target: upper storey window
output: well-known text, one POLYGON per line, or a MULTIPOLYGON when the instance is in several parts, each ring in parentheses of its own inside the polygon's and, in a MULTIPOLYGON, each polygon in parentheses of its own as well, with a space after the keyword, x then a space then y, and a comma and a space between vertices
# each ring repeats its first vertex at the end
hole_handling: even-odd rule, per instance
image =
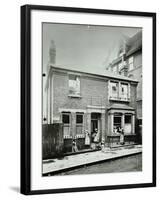
POLYGON ((114 73, 117 73, 117 65, 113 66, 113 69, 112 69, 114 73))
POLYGON ((134 65, 133 61, 134 61, 133 57, 134 56, 130 57, 128 61, 129 65, 129 71, 134 69, 134 65))
POLYGON ((125 101, 129 101, 130 99, 130 85, 129 83, 125 83, 117 81, 118 82, 114 81, 109 81, 109 99, 112 100, 125 101))
POLYGON ((80 76, 72 74, 69 74, 69 95, 74 96, 80 96, 80 76))
POLYGON ((118 82, 110 82, 110 96, 114 98, 118 98, 118 82))
POLYGON ((122 99, 126 99, 126 101, 129 95, 129 87, 127 83, 121 83, 121 89, 120 87, 121 91, 121 94, 120 95, 122 99))

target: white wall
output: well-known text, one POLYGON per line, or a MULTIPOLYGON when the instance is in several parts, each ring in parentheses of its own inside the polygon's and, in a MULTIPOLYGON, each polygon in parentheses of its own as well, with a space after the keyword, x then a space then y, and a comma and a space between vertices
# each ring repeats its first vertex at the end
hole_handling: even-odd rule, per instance
MULTIPOLYGON (((20 178, 19 174, 20 168, 20 148, 19 150, 20 142, 20 71, 20 5, 27 4, 40 4, 64 6, 97 8, 108 9, 144 11, 157 12, 158 14, 157 18, 159 18, 159 7, 158 0, 146 1, 142 1, 136 0, 132 1, 126 0, 110 0, 112 1, 100 0, 96 1, 90 0, 67 0, 69 1, 61 0, 45 0, 47 1, 38 0, 26 1, 22 0, 20 1, 7 0, 1 1, 0 12, 1 17, 0 18, 0 52, 1 58, 0 75, 1 73, 0 82, 0 89, 1 93, 0 104, 1 105, 0 114, 1 129, 0 150, 1 159, 0 164, 0 199, 10 199, 15 200, 28 198, 22 195, 18 192, 19 188, 19 182, 20 178)), ((128 199, 132 200, 139 199, 159 199, 160 193, 160 173, 158 172, 157 183, 158 187, 156 188, 135 189, 92 192, 79 193, 57 194, 51 195, 31 196, 30 199, 64 199, 79 199, 79 200, 92 198, 93 199, 117 199, 122 200, 128 199)), ((160 152, 160 140, 159 131, 160 127, 158 127, 157 136, 158 152, 160 152)), ((158 77, 157 85, 160 86, 160 69, 157 70, 158 77)), ((160 101, 160 93, 159 91, 157 103, 159 101, 157 108, 159 112, 160 101)), ((158 166, 157 170, 160 166, 160 154, 158 154, 157 159, 158 166)), ((160 32, 160 27, 158 23, 158 29, 157 36, 160 32)), ((157 113, 159 122, 160 116, 158 111, 157 113)), ((159 37, 156 44, 160 43, 159 37)), ((159 46, 157 54, 159 56, 159 46)), ((158 60, 157 67, 158 65, 160 60, 158 60)))

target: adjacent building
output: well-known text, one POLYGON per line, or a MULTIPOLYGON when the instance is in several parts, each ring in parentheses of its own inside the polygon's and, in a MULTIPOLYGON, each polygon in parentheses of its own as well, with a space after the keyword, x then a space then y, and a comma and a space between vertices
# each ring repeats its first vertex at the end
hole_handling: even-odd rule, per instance
POLYGON ((116 58, 107 66, 107 70, 113 72, 114 74, 118 74, 138 80, 137 91, 136 105, 138 124, 141 125, 142 125, 142 31, 140 31, 137 33, 132 37, 123 41, 120 45, 119 48, 117 58, 116 58))

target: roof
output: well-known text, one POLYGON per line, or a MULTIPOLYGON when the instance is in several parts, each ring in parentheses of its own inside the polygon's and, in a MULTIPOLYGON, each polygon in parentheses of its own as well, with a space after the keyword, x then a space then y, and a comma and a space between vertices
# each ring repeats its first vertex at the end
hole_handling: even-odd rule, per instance
POLYGON ((125 76, 115 74, 111 72, 106 70, 107 69, 102 70, 98 70, 98 68, 94 69, 96 68, 93 68, 92 71, 87 68, 83 69, 77 66, 73 67, 74 66, 66 66, 66 65, 64 66, 49 64, 51 67, 52 68, 63 70, 66 70, 71 72, 82 73, 98 76, 111 78, 116 79, 124 80, 132 82, 137 82, 139 81, 125 76))
POLYGON ((108 110, 112 109, 116 109, 129 110, 134 110, 134 108, 124 104, 112 104, 108 109, 108 110))
POLYGON ((127 44, 126 55, 128 56, 133 53, 142 48, 142 31, 139 31, 139 32, 129 39, 128 43, 127 44))
MULTIPOLYGON (((142 31, 137 32, 134 36, 133 36, 128 39, 125 45, 126 57, 127 55, 127 57, 136 52, 137 52, 137 51, 142 49, 142 31)), ((116 64, 116 63, 120 62, 121 58, 120 56, 116 58, 111 62, 111 66, 116 64)), ((120 45, 119 48, 119 54, 122 51, 124 51, 124 45, 120 45)))

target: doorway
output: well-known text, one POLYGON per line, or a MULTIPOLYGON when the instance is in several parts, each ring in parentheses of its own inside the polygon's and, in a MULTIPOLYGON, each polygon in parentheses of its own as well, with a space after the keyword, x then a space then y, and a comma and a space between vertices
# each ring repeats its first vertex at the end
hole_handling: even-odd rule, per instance
POLYGON ((91 113, 91 135, 93 135, 94 134, 96 129, 98 130, 96 131, 100 134, 99 137, 101 134, 101 114, 99 113, 91 113))

